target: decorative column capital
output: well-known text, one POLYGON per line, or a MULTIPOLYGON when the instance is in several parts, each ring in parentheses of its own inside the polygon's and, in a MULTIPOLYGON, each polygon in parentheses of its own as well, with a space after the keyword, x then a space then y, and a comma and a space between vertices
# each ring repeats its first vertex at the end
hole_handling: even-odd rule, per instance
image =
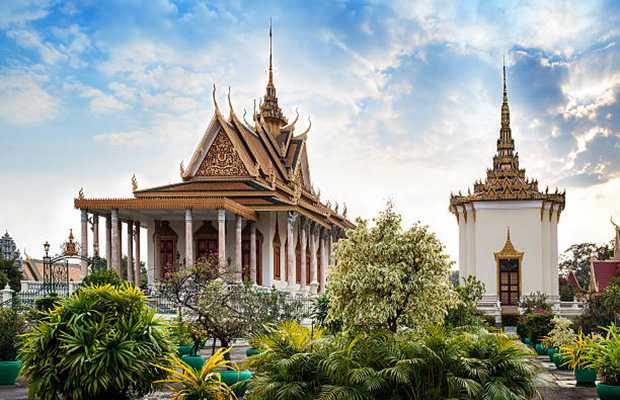
POLYGON ((188 223, 192 222, 192 210, 191 208, 187 208, 185 211, 185 221, 188 223))
POLYGON ((290 225, 294 224, 298 216, 298 212, 294 211, 290 211, 287 213, 288 217, 288 221, 289 225, 290 225))
POLYGON ((225 223, 226 218, 225 213, 225 209, 221 208, 219 209, 218 210, 218 222, 221 223, 225 223))
POLYGON ((83 223, 87 223, 88 221, 88 210, 86 209, 81 209, 81 222, 83 223))

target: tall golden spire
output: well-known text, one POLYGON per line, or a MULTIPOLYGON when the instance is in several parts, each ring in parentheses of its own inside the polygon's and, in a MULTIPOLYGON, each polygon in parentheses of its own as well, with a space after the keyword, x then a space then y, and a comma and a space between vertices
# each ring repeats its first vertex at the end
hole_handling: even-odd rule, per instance
POLYGON ((510 158, 514 157, 514 141, 512 137, 510 125, 510 113, 507 95, 506 72, 505 61, 503 67, 503 99, 501 109, 501 122, 500 135, 497 141, 497 155, 501 158, 510 158))
POLYGON ((278 103, 275 86, 273 82, 273 49, 272 42, 273 38, 272 23, 270 19, 269 36, 269 40, 270 44, 269 49, 269 78, 263 103, 260 108, 260 116, 267 124, 268 128, 274 136, 275 135, 279 134, 280 128, 287 124, 287 120, 283 115, 278 103))

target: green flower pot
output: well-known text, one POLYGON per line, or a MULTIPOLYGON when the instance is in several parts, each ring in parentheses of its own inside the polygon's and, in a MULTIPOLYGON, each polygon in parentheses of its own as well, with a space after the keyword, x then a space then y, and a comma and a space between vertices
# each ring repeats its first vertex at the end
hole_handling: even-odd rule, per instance
POLYGON ((597 393, 601 400, 620 400, 620 386, 613 386, 601 384, 598 384, 596 388, 597 393))
POLYGON ((14 385, 17 378, 21 369, 21 365, 20 361, 0 361, 0 385, 14 385))
POLYGON ((590 368, 576 368, 574 371, 574 375, 578 385, 587 385, 594 386, 596 380, 597 374, 597 370, 590 368))
POLYGON ((205 363, 205 359, 201 356, 192 356, 186 355, 182 357, 182 361, 189 366, 193 368, 197 372, 201 371, 202 368, 205 363))
POLYGON ((548 355, 551 362, 553 362, 553 355, 559 352, 559 349, 553 348, 551 348, 547 350, 547 355, 548 355))
POLYGON ((246 392, 249 381, 252 376, 251 372, 248 370, 239 371, 239 372, 233 370, 229 370, 225 371, 217 371, 221 377, 221 381, 230 387, 238 382, 247 381, 234 389, 234 393, 238 396, 243 396, 246 392))
POLYGON ((246 351, 246 356, 248 357, 262 353, 264 351, 255 349, 248 348, 246 351))
POLYGON ((182 358, 183 356, 188 355, 189 355, 193 346, 178 346, 177 351, 178 356, 182 358))
POLYGON ((553 361, 556 367, 560 370, 569 370, 569 367, 567 363, 570 359, 570 357, 559 353, 555 353, 553 356, 553 361))
POLYGON ((545 346, 542 344, 539 343, 535 345, 535 348, 538 355, 547 355, 547 351, 545 346))

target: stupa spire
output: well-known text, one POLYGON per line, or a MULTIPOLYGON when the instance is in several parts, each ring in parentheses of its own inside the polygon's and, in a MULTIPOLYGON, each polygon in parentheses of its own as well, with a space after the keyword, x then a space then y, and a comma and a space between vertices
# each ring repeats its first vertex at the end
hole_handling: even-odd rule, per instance
POLYGON ((501 109, 501 122, 500 135, 497 141, 497 154, 501 157, 514 157, 514 141, 512 137, 510 125, 510 113, 507 94, 506 72, 505 61, 503 67, 503 99, 501 109))
POLYGON ((276 95, 276 89, 273 80, 273 32, 271 19, 270 18, 269 37, 269 77, 263 102, 260 107, 260 116, 267 124, 271 133, 275 135, 279 133, 280 128, 287 124, 287 120, 283 115, 278 103, 278 99, 276 95))

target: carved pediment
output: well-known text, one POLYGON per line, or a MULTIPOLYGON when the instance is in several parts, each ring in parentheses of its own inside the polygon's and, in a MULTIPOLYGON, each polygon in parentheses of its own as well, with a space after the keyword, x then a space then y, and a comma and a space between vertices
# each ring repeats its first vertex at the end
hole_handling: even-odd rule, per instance
POLYGON ((221 129, 217 135, 195 175, 196 176, 207 176, 211 177, 224 176, 245 176, 249 174, 234 146, 226 134, 221 129))

